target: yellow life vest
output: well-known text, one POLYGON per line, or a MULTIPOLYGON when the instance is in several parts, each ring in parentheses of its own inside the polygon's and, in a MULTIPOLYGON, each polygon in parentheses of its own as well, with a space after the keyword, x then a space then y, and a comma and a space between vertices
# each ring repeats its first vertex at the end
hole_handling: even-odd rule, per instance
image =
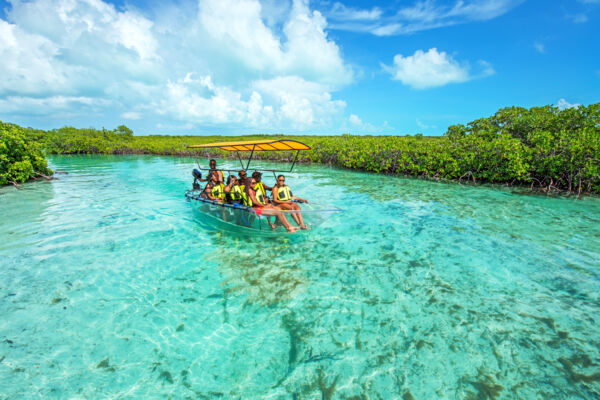
POLYGON ((258 202, 258 205, 266 205, 265 197, 264 196, 260 190, 256 190, 255 193, 255 197, 258 202))
POLYGON ((281 187, 278 187, 277 195, 277 199, 280 201, 287 201, 291 200, 292 196, 292 195, 291 191, 287 185, 285 185, 281 187))
POLYGON ((231 189, 229 193, 232 201, 234 202, 238 202, 243 198, 241 189, 240 188, 238 185, 232 185, 231 189))
POLYGON ((248 207, 252 207, 252 203, 248 196, 247 196, 245 192, 241 191, 242 199, 244 206, 248 207))
POLYGON ((245 184, 241 185, 238 185, 240 189, 244 194, 245 192, 245 184))
POLYGON ((257 189, 257 193, 259 189, 260 191, 265 198, 266 196, 266 190, 262 181, 261 182, 257 182, 255 186, 258 190, 257 189))
POLYGON ((211 190, 211 194, 212 196, 217 198, 218 199, 225 199, 224 184, 222 183, 218 183, 216 186, 215 184, 211 190))

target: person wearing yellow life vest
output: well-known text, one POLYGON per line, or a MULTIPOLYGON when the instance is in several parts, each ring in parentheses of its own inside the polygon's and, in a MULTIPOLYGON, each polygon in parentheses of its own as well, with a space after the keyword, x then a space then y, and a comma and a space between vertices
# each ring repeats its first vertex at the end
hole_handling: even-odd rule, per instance
POLYGON ((268 186, 261 181, 262 177, 262 173, 258 171, 254 171, 252 174, 252 178, 255 179, 256 183, 256 188, 260 191, 267 201, 267 203, 270 203, 270 199, 268 199, 267 194, 267 190, 271 192, 273 188, 268 186))
POLYGON ((207 198, 214 201, 224 202, 225 198, 224 183, 220 182, 217 174, 211 174, 211 181, 207 184, 203 194, 203 197, 207 198))
POLYGON ((292 211, 291 216, 301 229, 308 229, 303 220, 302 213, 298 211, 301 209, 299 205, 292 200, 299 202, 308 203, 308 200, 300 198, 293 195, 290 189, 285 183, 285 175, 278 175, 276 185, 272 188, 273 202, 279 209, 292 211))
POLYGON ((224 187, 224 191, 228 196, 228 200, 232 203, 242 204, 246 205, 248 204, 247 197, 245 193, 241 188, 239 184, 239 181, 235 175, 230 175, 230 183, 224 187))
MULTIPOLYGON (((283 225, 288 232, 295 232, 300 228, 296 227, 293 227, 280 209, 271 204, 266 204, 266 199, 256 187, 256 180, 251 178, 247 178, 245 188, 247 197, 252 208, 254 208, 257 215, 271 216, 275 216, 279 222, 283 225)), ((276 225, 271 222, 266 218, 271 228, 275 229, 276 225)))

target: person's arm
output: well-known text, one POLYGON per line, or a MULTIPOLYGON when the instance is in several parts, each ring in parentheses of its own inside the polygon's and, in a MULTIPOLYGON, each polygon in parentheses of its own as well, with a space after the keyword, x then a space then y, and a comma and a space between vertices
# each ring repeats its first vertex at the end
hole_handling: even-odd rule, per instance
POLYGON ((260 204, 257 200, 255 196, 255 190, 254 192, 251 188, 248 192, 250 199, 253 205, 260 205, 260 204))
POLYGON ((224 187, 224 192, 226 193, 230 193, 230 192, 232 188, 234 183, 232 180, 229 184, 224 187))
POLYGON ((256 199, 256 190, 249 189, 248 192, 250 195, 250 200, 252 200, 252 205, 257 206, 261 206, 264 204, 259 204, 261 203, 257 200, 256 199))
POLYGON ((205 190, 206 197, 211 200, 215 201, 219 200, 213 196, 212 195, 211 190, 212 192, 212 186, 210 185, 208 185, 205 190))
POLYGON ((214 173, 214 170, 210 169, 209 169, 206 175, 203 179, 200 179, 200 181, 205 182, 211 182, 211 178, 213 173, 214 173))

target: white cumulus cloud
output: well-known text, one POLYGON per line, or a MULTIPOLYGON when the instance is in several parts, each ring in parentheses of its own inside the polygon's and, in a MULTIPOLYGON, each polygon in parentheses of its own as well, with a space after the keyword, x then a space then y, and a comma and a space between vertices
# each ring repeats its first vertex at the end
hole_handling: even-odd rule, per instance
POLYGON ((332 41, 328 39, 325 30, 327 20, 317 11, 311 11, 306 0, 295 0, 282 30, 283 36, 276 35, 261 18, 261 4, 256 0, 224 0, 218 1, 200 0, 200 19, 202 27, 207 33, 212 41, 219 43, 219 51, 234 57, 235 61, 260 74, 261 73, 274 73, 280 75, 301 75, 310 79, 329 84, 344 85, 351 82, 353 78, 352 70, 344 64, 338 46, 332 41))
POLYGON ((468 63, 460 63, 445 52, 439 52, 436 48, 432 48, 425 52, 419 49, 411 56, 396 55, 393 60, 393 66, 389 66, 383 65, 383 68, 392 75, 392 79, 401 81, 404 84, 416 89, 424 89, 442 86, 453 83, 459 83, 468 81, 476 77, 492 75, 494 71, 490 64, 484 61, 479 62, 483 69, 479 74, 474 76, 470 74, 470 69, 468 63))
POLYGON ((55 64, 52 59, 58 55, 59 47, 45 37, 28 33, 16 25, 7 22, 0 19, 0 57, 1 61, 0 66, 0 96, 12 93, 25 94, 42 92, 46 93, 58 90, 67 83, 67 74, 64 68, 55 64))
POLYGON ((265 80, 258 80, 253 83, 253 87, 273 103, 277 105, 276 121, 280 126, 290 123, 293 128, 300 129, 316 126, 327 126, 335 117, 339 117, 346 105, 345 101, 332 99, 327 86, 316 82, 309 82, 297 76, 286 76, 265 80))
POLYGON ((335 92, 354 81, 353 69, 344 61, 340 48, 327 34, 327 21, 319 11, 311 9, 307 0, 293 0, 290 6, 282 7, 272 2, 268 6, 279 9, 276 20, 266 20, 260 0, 199 0, 193 3, 162 3, 142 11, 128 4, 119 9, 104 0, 32 0, 12 2, 0 24, 0 118, 10 120, 11 115, 49 115, 53 110, 70 108, 76 114, 96 116, 102 125, 107 124, 102 116, 112 115, 114 120, 143 121, 154 120, 156 126, 188 127, 251 127, 268 130, 331 128, 344 122, 345 101, 335 99, 335 92))
POLYGON ((351 114, 349 118, 349 121, 351 124, 359 126, 363 124, 362 120, 355 114, 351 114))
POLYGON ((560 110, 562 110, 570 108, 577 108, 581 105, 576 103, 571 103, 564 99, 565 98, 560 98, 562 99, 559 99, 556 105, 560 110))
POLYGON ((242 94, 226 86, 218 86, 213 83, 211 76, 206 76, 195 79, 189 73, 185 78, 167 84, 167 90, 163 99, 157 103, 156 108, 160 114, 167 114, 174 115, 176 119, 214 125, 223 123, 236 124, 253 124, 266 123, 273 111, 271 106, 263 106, 261 95, 253 91, 248 100, 243 99, 242 94))
POLYGON ((357 134, 374 133, 379 133, 392 130, 394 129, 389 125, 387 121, 384 121, 383 125, 379 126, 376 126, 370 123, 363 121, 359 116, 355 114, 351 114, 348 119, 349 125, 346 125, 345 132, 353 133, 357 134))

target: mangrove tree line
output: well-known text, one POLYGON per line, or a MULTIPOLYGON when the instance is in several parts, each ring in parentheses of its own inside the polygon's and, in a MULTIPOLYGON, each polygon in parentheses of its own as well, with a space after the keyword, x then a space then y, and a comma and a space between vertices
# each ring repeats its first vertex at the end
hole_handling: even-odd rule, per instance
MULTIPOLYGON (((476 120, 464 125, 451 125, 443 137, 405 136, 303 136, 285 135, 286 138, 299 140, 311 146, 311 151, 300 152, 300 161, 326 164, 365 171, 449 180, 526 185, 546 191, 564 191, 580 193, 600 193, 600 103, 561 110, 552 106, 536 107, 529 109, 518 107, 503 108, 490 117, 476 120)), ((187 145, 229 140, 248 140, 279 137, 283 135, 260 135, 228 137, 218 136, 169 136, 165 135, 135 136, 125 125, 113 130, 80 129, 65 127, 47 132, 28 129, 24 133, 51 154, 137 154, 194 155, 198 152, 188 149, 187 145)), ((290 161, 295 154, 283 152, 263 152, 256 155, 263 159, 290 161)), ((202 151, 201 156, 231 157, 236 156, 218 150, 202 151)))

